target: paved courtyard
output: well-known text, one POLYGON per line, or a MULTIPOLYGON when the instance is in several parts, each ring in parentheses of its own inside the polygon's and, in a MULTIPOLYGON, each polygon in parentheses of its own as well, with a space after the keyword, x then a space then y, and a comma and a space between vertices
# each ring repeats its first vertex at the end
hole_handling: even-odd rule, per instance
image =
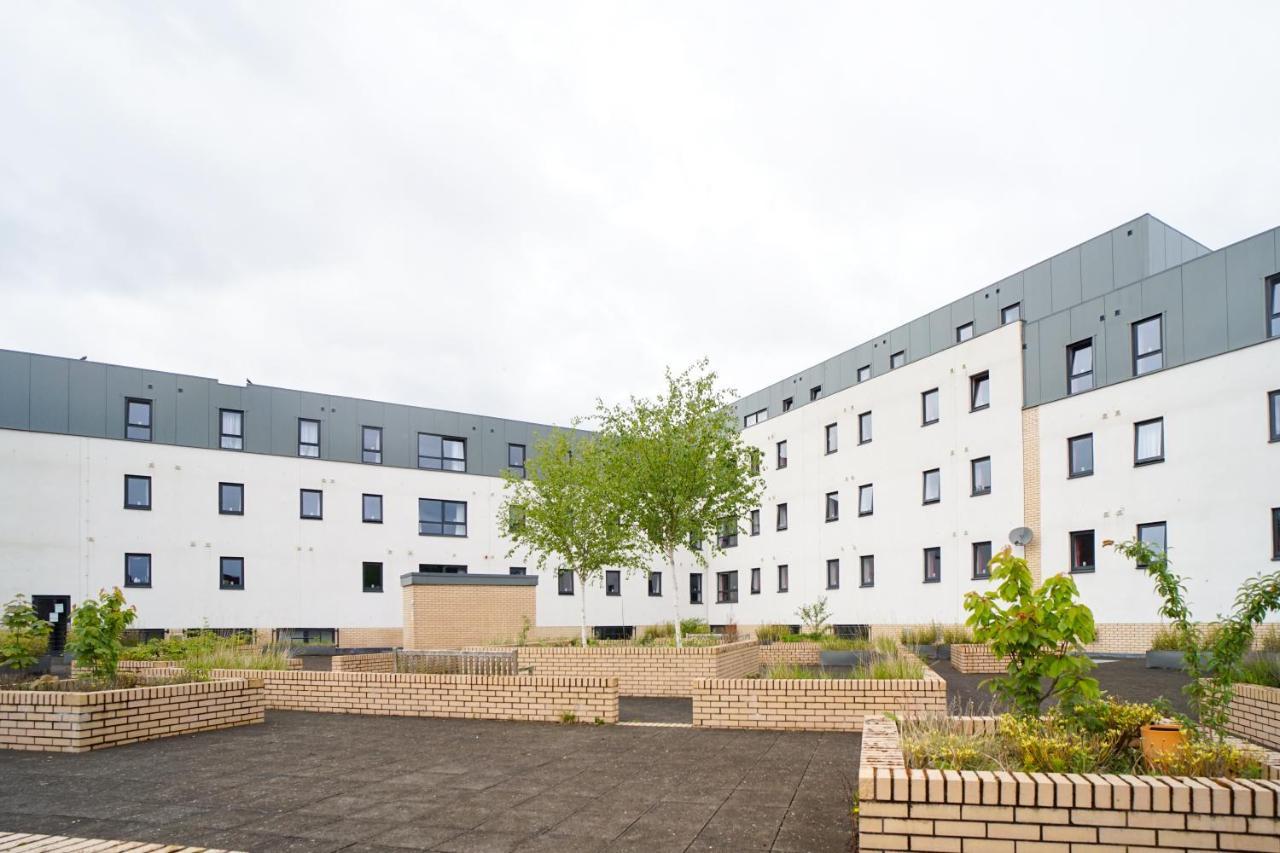
POLYGON ((657 727, 559 725, 269 712, 263 725, 139 744, 80 756, 0 751, 0 830, 175 843, 253 851, 597 851, 846 851, 851 847, 850 800, 860 740, 852 734, 736 732, 657 727))

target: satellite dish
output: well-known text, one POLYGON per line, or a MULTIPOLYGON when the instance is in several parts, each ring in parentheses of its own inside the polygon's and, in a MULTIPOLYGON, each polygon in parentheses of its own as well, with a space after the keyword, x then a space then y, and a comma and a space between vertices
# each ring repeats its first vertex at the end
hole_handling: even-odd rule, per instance
POLYGON ((1009 540, 1013 545, 1020 546, 1025 546, 1031 542, 1033 537, 1033 533, 1031 529, 1025 526, 1015 528, 1009 532, 1009 540))

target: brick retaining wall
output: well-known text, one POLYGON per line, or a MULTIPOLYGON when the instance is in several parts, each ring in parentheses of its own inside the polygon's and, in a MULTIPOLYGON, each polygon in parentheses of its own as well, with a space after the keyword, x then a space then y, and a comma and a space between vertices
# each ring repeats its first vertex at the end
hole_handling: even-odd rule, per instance
POLYGON ((958 672, 965 673, 987 673, 991 674, 1004 673, 1008 670, 1006 664, 995 656, 988 645, 982 644, 954 644, 950 647, 951 663, 958 672))
MULTIPOLYGON (((896 723, 881 715, 865 720, 859 771, 859 849, 865 851, 912 850, 1007 853, 1025 850, 1066 853, 1135 850, 1275 850, 1280 848, 1280 822, 1277 818, 1280 782, 1176 777, 949 771, 906 769, 896 723)), ((994 718, 978 718, 966 723, 994 725, 994 718)))
POLYGON ((776 642, 766 645, 761 645, 759 651, 761 667, 780 665, 819 666, 820 660, 821 644, 813 642, 776 642))
POLYGON ((1280 749, 1280 689, 1249 684, 1235 684, 1232 702, 1229 709, 1228 730, 1233 733, 1250 741, 1275 749, 1280 749))
POLYGON ((335 672, 370 672, 391 673, 395 672, 395 652, 382 652, 376 653, 341 655, 335 655, 331 657, 331 670, 335 672))
POLYGON ((903 716, 946 713, 946 682, 941 676, 926 667, 923 679, 701 679, 695 683, 693 697, 693 723, 695 727, 833 731, 862 731, 864 717, 888 711, 903 716))
MULTIPOLYGON (((753 640, 713 646, 685 647, 609 645, 580 647, 517 646, 518 664, 522 671, 531 667, 533 676, 617 678, 620 696, 681 697, 693 695, 693 685, 698 679, 721 678, 741 678, 758 672, 760 665, 759 645, 753 640)), ((491 647, 472 647, 481 651, 510 651, 511 647, 491 647)))
POLYGON ((141 741, 262 722, 264 718, 264 687, 257 675, 193 683, 88 692, 52 691, 0 691, 0 748, 65 752, 83 752, 141 741))

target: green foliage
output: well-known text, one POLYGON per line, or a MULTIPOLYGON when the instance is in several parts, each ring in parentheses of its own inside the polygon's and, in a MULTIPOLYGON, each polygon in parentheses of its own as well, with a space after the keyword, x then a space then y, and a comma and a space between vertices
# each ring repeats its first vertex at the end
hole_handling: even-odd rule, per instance
POLYGON ((528 636, 532 626, 532 621, 527 615, 521 617, 521 628, 517 636, 516 641, 516 646, 525 646, 528 641, 528 636))
POLYGON ((775 642, 781 642, 786 637, 791 636, 791 630, 789 626, 778 624, 767 624, 758 626, 755 633, 758 641, 763 644, 769 644, 775 642))
POLYGON ((1280 687, 1280 660, 1273 655, 1261 656, 1242 663, 1240 669, 1237 683, 1244 683, 1270 687, 1280 687))
POLYGON ((1170 570, 1167 552, 1136 540, 1118 543, 1107 540, 1102 544, 1131 559, 1152 578, 1161 601, 1158 613, 1169 620, 1180 641, 1189 682, 1184 689, 1190 699, 1201 729, 1221 741, 1225 736, 1234 683, 1241 678, 1243 657, 1252 646, 1255 628, 1272 612, 1280 608, 1280 571, 1247 579, 1238 590, 1232 613, 1201 632, 1192 621, 1184 581, 1170 570), (1208 659, 1202 667, 1202 652, 1208 659))
POLYGON ((120 588, 115 588, 110 592, 101 589, 97 599, 87 598, 73 610, 67 648, 74 657, 77 664, 90 671, 93 677, 99 679, 115 678, 123 646, 122 641, 123 632, 136 618, 136 608, 127 604, 120 588))
POLYGON ((854 668, 853 678, 860 679, 921 679, 924 675, 924 667, 921 661, 913 656, 877 654, 863 664, 854 668))
MULTIPOLYGON (((610 492, 626 509, 625 517, 638 533, 646 551, 663 555, 673 589, 672 602, 677 623, 681 597, 675 559, 676 550, 687 549, 699 566, 706 566, 708 555, 722 552, 715 535, 726 519, 734 526, 758 505, 764 483, 758 471, 758 455, 742 441, 733 412, 734 391, 717 387, 717 376, 703 359, 679 374, 666 370, 667 391, 651 400, 632 397, 627 405, 610 407, 597 403, 602 438, 610 448, 610 492), (691 549, 689 544, 700 541, 707 543, 700 549, 691 549)), ((676 645, 682 645, 682 632, 677 632, 676 645)))
POLYGON ((560 722, 564 724, 572 724, 577 722, 577 716, 575 712, 571 710, 566 710, 560 714, 560 722))
POLYGON ((900 633, 900 640, 903 645, 931 645, 939 643, 942 633, 940 628, 935 622, 925 626, 916 628, 910 627, 903 628, 900 633))
POLYGON ((0 668, 25 669, 35 665, 46 650, 51 627, 48 622, 39 618, 36 612, 23 595, 18 594, 5 605, 0 623, 0 668))
POLYGON ((1095 623, 1090 608, 1076 601, 1078 591, 1073 580, 1062 574, 1048 578, 1036 589, 1025 560, 1013 556, 1008 547, 995 556, 990 563, 992 581, 999 585, 990 593, 967 592, 964 603, 977 642, 990 644, 996 656, 1008 658, 1008 674, 985 682, 994 694, 1008 702, 1018 715, 1035 715, 1050 696, 1068 704, 1096 698, 1099 694, 1097 681, 1086 674, 1096 665, 1084 654, 1083 646, 1095 639, 1095 623), (1042 679, 1048 679, 1048 688, 1042 688, 1042 679))
POLYGON ((1169 750, 1158 752, 1146 765, 1152 774, 1196 777, 1263 778, 1263 768, 1255 754, 1226 741, 1200 739, 1191 739, 1169 750))
POLYGON ((520 550, 531 556, 539 571, 571 571, 576 575, 580 608, 580 639, 583 646, 588 645, 586 614, 586 586, 602 577, 605 567, 641 570, 646 569, 633 524, 625 510, 625 492, 616 480, 616 466, 609 461, 619 452, 616 441, 608 436, 589 437, 557 428, 535 440, 527 467, 528 479, 519 479, 509 471, 503 472, 507 493, 499 515, 504 533, 513 543, 509 556, 520 550))
POLYGON ((1156 651, 1176 651, 1182 648, 1182 635, 1178 630, 1167 626, 1161 626, 1152 637, 1149 650, 1156 651))
POLYGON ((807 634, 818 635, 826 633, 827 629, 827 623, 831 615, 826 596, 818 598, 813 604, 803 605, 797 609, 796 614, 801 620, 803 626, 802 631, 807 634))
POLYGON ((966 644, 973 643, 974 640, 972 632, 967 628, 962 626, 951 626, 942 630, 941 641, 945 645, 966 644))
POLYGON ((1265 652, 1280 652, 1280 626, 1274 625, 1268 625, 1266 629, 1258 633, 1258 644, 1260 649, 1265 652))

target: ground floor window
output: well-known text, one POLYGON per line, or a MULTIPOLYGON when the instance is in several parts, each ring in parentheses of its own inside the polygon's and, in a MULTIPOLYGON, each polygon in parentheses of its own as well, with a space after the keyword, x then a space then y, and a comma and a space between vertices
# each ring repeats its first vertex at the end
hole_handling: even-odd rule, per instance
POLYGON ((941 549, 937 547, 924 549, 924 583, 936 583, 941 581, 941 549))
POLYGON ((526 567, 509 567, 509 575, 514 576, 527 576, 527 571, 526 567))
POLYGON ((244 588, 245 580, 245 570, 243 557, 227 557, 220 557, 220 589, 227 590, 238 590, 244 588))
POLYGON ((364 592, 375 592, 379 593, 383 592, 383 564, 380 562, 364 562, 362 565, 362 588, 364 592))
POLYGON ((703 600, 702 577, 701 573, 691 573, 690 578, 690 604, 702 604, 703 600))
POLYGON ((778 579, 778 592, 783 593, 788 592, 789 588, 789 566, 784 564, 777 567, 778 579))
POLYGON ((463 565, 427 564, 419 564, 419 572, 434 574, 468 574, 467 566, 463 565))
POLYGON ((1070 571, 1074 573, 1085 572, 1091 572, 1095 570, 1094 530, 1070 532, 1070 571))
POLYGON ((654 597, 658 597, 662 595, 662 572, 650 572, 648 579, 648 594, 654 597))
POLYGON ((616 570, 609 570, 605 572, 605 588, 607 596, 621 596, 621 572, 616 570))
POLYGON ((151 554, 129 553, 125 555, 125 587, 146 587, 152 586, 151 575, 151 554))
POLYGON ((563 595, 570 596, 574 594, 574 574, 570 571, 562 570, 558 572, 557 581, 558 594, 563 595))
POLYGON ((826 571, 827 589, 838 589, 840 584, 840 564, 838 559, 828 559, 826 566, 826 571))
POLYGON ((761 568, 752 568, 750 576, 750 594, 759 594, 761 591, 761 568))
POLYGON ((329 628, 282 628, 275 632, 276 642, 287 643, 323 645, 336 645, 337 629, 329 628))
POLYGON ((973 543, 973 579, 985 579, 990 577, 990 569, 989 564, 992 558, 992 545, 990 541, 973 543))
POLYGON ((717 572, 717 594, 716 599, 717 603, 736 603, 738 599, 738 571, 733 571, 717 572))
POLYGON ((875 564, 873 555, 864 555, 860 557, 860 585, 863 587, 873 587, 875 582, 875 564))

